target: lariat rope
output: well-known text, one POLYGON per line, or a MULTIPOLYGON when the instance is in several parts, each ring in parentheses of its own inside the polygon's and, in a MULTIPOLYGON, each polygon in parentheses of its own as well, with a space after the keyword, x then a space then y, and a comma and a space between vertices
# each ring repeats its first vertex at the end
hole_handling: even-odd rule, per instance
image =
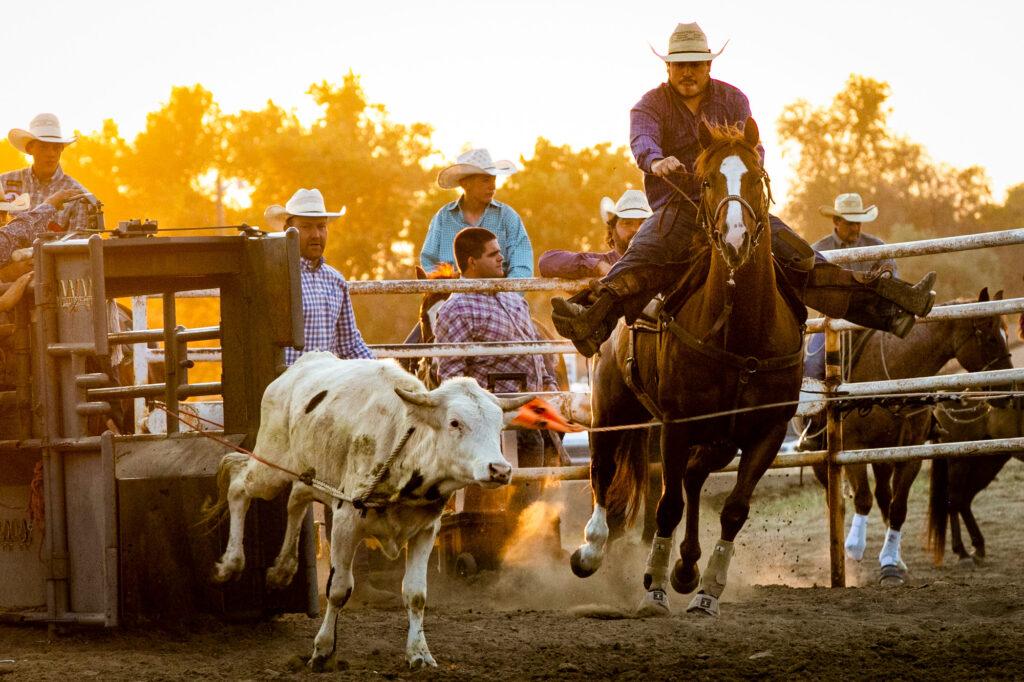
MULTIPOLYGON (((316 477, 315 468, 310 468, 300 474, 287 468, 258 456, 252 451, 239 446, 202 429, 195 429, 199 434, 271 468, 278 470, 305 484, 342 501, 349 502, 358 509, 381 506, 386 504, 372 504, 367 501, 380 484, 390 474, 390 469, 404 448, 416 427, 409 427, 390 454, 383 462, 375 466, 370 479, 357 488, 361 492, 350 496, 340 489, 316 477)), ((203 417, 169 409, 165 404, 159 401, 154 401, 154 407, 187 423, 191 419, 224 429, 223 425, 203 417)))

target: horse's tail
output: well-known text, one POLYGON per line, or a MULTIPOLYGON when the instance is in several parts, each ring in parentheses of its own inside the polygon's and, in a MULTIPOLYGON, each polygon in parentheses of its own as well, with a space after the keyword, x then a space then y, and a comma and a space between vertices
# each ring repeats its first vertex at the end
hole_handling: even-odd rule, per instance
POLYGON ((195 526, 205 528, 208 532, 213 530, 220 519, 227 511, 227 499, 229 487, 237 472, 245 466, 249 460, 248 456, 242 453, 229 453, 224 455, 218 468, 216 479, 218 490, 218 496, 215 501, 208 497, 202 505, 200 517, 195 526))
POLYGON ((930 492, 928 522, 928 547, 931 551, 936 565, 941 565, 944 557, 946 533, 949 514, 949 462, 944 458, 937 458, 932 460, 930 482, 930 492))
POLYGON ((630 430, 622 436, 615 451, 615 474, 606 494, 606 504, 609 517, 624 519, 624 527, 631 526, 643 505, 647 487, 648 469, 648 461, 647 434, 646 430, 630 430))

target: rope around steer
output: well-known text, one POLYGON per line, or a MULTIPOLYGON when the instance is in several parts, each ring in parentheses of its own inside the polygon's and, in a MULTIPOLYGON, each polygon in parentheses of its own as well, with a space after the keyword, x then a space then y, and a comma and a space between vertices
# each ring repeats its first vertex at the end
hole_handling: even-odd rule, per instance
MULTIPOLYGON (((243 454, 260 463, 284 473, 301 482, 344 502, 348 502, 360 510, 387 506, 386 502, 370 503, 369 499, 379 485, 390 474, 390 469, 415 431, 415 427, 411 426, 406 431, 387 459, 375 466, 370 480, 358 488, 362 492, 351 497, 340 489, 316 477, 316 469, 311 467, 300 474, 263 458, 248 450, 201 429, 195 429, 201 435, 239 453, 243 454)), ((154 406, 168 414, 187 422, 190 418, 224 429, 223 425, 198 415, 185 414, 168 408, 165 404, 159 401, 154 401, 154 406)))

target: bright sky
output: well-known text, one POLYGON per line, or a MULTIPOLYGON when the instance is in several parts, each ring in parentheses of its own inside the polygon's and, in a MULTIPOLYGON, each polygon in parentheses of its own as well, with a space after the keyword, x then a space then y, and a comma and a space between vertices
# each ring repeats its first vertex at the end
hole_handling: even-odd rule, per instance
POLYGON ((304 93, 309 84, 325 79, 337 83, 350 68, 359 75, 371 101, 384 103, 395 121, 432 123, 441 153, 450 159, 467 146, 488 146, 497 159, 530 156, 537 136, 579 147, 605 141, 628 144, 628 110, 641 94, 663 80, 664 66, 648 49, 649 42, 663 52, 676 22, 698 20, 715 51, 729 38, 727 50, 715 62, 711 74, 746 91, 764 136, 777 196, 782 202, 791 162, 781 157, 773 129, 783 107, 799 98, 826 104, 854 71, 892 84, 893 128, 926 146, 933 158, 959 166, 979 164, 988 170, 998 200, 1008 186, 1024 182, 1019 140, 1002 129, 1024 120, 1024 89, 1019 86, 1019 31, 1024 19, 1024 2, 1003 0, 967 3, 942 0, 794 0, 687 3, 662 1, 558 0, 414 0, 306 2, 160 0, 70 2, 53 0, 42 9, 25 4, 17 22, 5 20, 0 29, 4 63, 0 132, 23 126, 39 111, 57 112, 66 128, 95 131, 104 118, 114 118, 128 137, 142 129, 146 114, 167 99, 171 85, 203 83, 226 111, 262 107, 268 98, 308 116, 315 113, 304 93))

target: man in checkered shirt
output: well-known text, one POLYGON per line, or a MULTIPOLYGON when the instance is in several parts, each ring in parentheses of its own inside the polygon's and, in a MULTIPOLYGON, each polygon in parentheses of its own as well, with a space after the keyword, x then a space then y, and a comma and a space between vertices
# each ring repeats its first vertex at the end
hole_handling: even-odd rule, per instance
POLYGON ((337 212, 327 212, 321 191, 314 189, 299 189, 284 206, 275 205, 267 208, 264 216, 267 227, 278 230, 296 226, 299 233, 300 269, 305 341, 304 351, 285 347, 285 361, 290 367, 304 352, 318 350, 329 351, 341 358, 373 358, 356 325, 346 281, 338 271, 326 263, 323 255, 326 247, 328 223, 344 214, 344 210, 337 212))
MULTIPOLYGON (((540 338, 531 318, 528 304, 521 295, 511 292, 491 293, 455 293, 439 308, 434 326, 435 340, 440 343, 471 342, 513 342, 540 338)), ((439 358, 439 375, 441 379, 459 376, 472 377, 485 389, 500 393, 558 391, 550 355, 512 355, 508 356, 466 356, 439 358)), ((461 230, 454 238, 453 251, 463 278, 504 278, 503 257, 496 235, 485 228, 471 227, 461 230)), ((544 444, 538 431, 517 431, 519 466, 537 466, 543 464, 544 444)))

